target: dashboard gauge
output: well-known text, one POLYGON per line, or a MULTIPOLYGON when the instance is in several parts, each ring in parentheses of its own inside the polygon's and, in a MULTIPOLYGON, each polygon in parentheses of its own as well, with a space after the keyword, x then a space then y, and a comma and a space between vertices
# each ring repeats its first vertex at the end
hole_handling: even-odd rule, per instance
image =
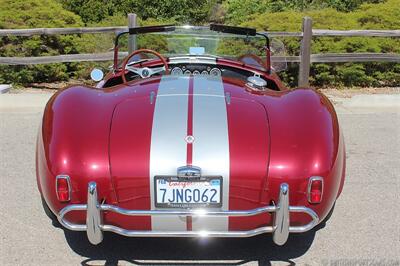
POLYGON ((209 75, 208 71, 205 70, 201 72, 201 75, 209 75))
POLYGON ((182 69, 178 67, 174 67, 171 71, 171 75, 181 75, 183 74, 183 70, 182 69))
POLYGON ((191 73, 191 71, 189 70, 187 70, 183 73, 186 75, 190 75, 191 73))
POLYGON ((194 70, 193 73, 193 75, 200 75, 200 72, 198 70, 194 70))
POLYGON ((211 67, 209 65, 207 68, 208 73, 211 69, 211 67))
POLYGON ((221 74, 222 74, 220 69, 216 68, 212 68, 214 69, 211 69, 210 74, 212 76, 221 76, 221 74))

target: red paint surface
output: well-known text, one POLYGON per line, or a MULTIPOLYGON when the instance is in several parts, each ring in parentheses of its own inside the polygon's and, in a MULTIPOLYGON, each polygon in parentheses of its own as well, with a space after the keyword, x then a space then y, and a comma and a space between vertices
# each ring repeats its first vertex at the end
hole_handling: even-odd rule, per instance
MULTIPOLYGON (((187 132, 187 136, 193 136, 193 88, 193 84, 194 82, 193 77, 190 77, 189 83, 188 102, 188 113, 187 132)), ((187 165, 190 166, 192 165, 193 151, 193 144, 191 143, 187 143, 187 165)), ((192 229, 192 217, 187 215, 186 220, 187 231, 191 231, 192 229)))
MULTIPOLYGON (((264 192, 263 187, 267 178, 269 154, 269 132, 267 116, 266 112, 262 104, 255 102, 238 98, 232 98, 230 104, 227 104, 228 121, 230 156, 230 167, 229 210, 242 210, 253 209, 261 206, 260 200, 264 192)), ((265 225, 269 223, 269 214, 245 217, 233 217, 229 218, 229 230, 247 230, 265 225)))
POLYGON ((191 216, 187 216, 186 219, 187 232, 188 231, 192 231, 192 218, 191 216))
MULTIPOLYGON (((160 78, 152 78, 104 89, 98 89, 82 86, 76 86, 57 92, 47 104, 38 138, 36 165, 39 190, 51 209, 56 213, 67 204, 86 204, 87 186, 90 181, 97 181, 99 198, 110 204, 114 204, 129 209, 150 209, 149 158, 152 117, 155 102, 150 104, 150 91, 157 91, 160 78), (71 176, 72 194, 70 203, 60 203, 55 196, 55 176, 59 174, 67 174, 71 176)), ((230 209, 249 209, 269 204, 277 201, 280 183, 286 182, 290 186, 290 205, 311 207, 323 219, 329 211, 343 186, 345 169, 345 150, 336 115, 333 107, 327 98, 311 89, 285 90, 276 76, 272 75, 267 78, 269 82, 277 82, 281 91, 267 91, 258 93, 246 90, 243 81, 224 78, 224 88, 231 96, 231 104, 227 105, 230 146, 230 209), (306 189, 309 176, 319 175, 324 177, 324 195, 321 204, 310 205, 307 200, 306 189)), ((104 222, 130 229, 150 229, 150 217, 126 217, 108 212, 104 217, 104 222)), ((264 224, 271 224, 269 214, 248 218, 230 218, 230 229, 249 229, 264 224)), ((308 223, 309 218, 304 214, 291 214, 292 225, 308 223)), ((74 212, 67 216, 71 222, 85 222, 84 212, 74 212)), ((220 63, 232 65, 231 61, 220 63)))
MULTIPOLYGON (((114 112, 110 136, 110 158, 112 178, 120 206, 131 209, 150 209, 150 178, 149 174, 150 164, 150 150, 152 123, 155 103, 150 104, 149 97, 139 98, 130 99, 118 104, 114 112)), ((148 215, 133 223, 141 226, 135 229, 150 229, 151 218, 148 215)))

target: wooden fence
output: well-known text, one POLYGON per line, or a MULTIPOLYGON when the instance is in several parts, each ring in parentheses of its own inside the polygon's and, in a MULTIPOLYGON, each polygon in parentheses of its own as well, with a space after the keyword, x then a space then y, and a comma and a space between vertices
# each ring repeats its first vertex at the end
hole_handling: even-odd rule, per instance
MULTIPOLYGON (((368 53, 337 53, 311 54, 311 42, 313 37, 333 37, 337 36, 346 37, 387 37, 396 38, 400 37, 400 30, 350 30, 346 31, 315 29, 312 28, 312 19, 308 17, 303 18, 302 32, 266 32, 270 37, 296 37, 301 39, 301 47, 299 56, 278 56, 274 57, 274 61, 283 61, 299 63, 299 86, 309 86, 310 63, 357 62, 370 62, 374 61, 387 62, 400 62, 400 54, 368 53)), ((11 65, 23 65, 42 64, 66 62, 105 61, 113 60, 113 52, 106 53, 86 54, 72 54, 51 56, 29 57, 0 57, 0 64, 11 65)), ((116 33, 127 30, 129 27, 96 27, 74 28, 46 28, 24 29, 0 29, 0 37, 9 36, 57 35, 60 34, 87 34, 116 33)), ((136 14, 128 14, 128 26, 132 27, 136 26, 136 14)), ((130 52, 135 46, 135 38, 131 38, 128 44, 130 52)), ((121 53, 122 58, 127 53, 121 53)))

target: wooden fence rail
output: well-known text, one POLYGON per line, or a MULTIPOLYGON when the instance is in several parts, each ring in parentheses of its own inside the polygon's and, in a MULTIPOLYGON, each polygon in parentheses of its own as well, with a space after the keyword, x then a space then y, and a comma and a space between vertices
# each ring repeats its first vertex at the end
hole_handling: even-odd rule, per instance
MULTIPOLYGON (((128 30, 128 27, 122 26, 118 26, 116 27, 92 27, 70 28, 44 28, 22 29, 0 29, 0 37, 11 36, 22 36, 45 35, 75 34, 91 34, 112 33, 116 33, 128 30)), ((354 37, 358 36, 365 37, 400 37, 400 30, 348 30, 344 31, 336 30, 312 29, 313 37, 333 36, 354 37)), ((302 37, 304 33, 300 32, 279 32, 267 32, 268 35, 272 37, 302 37)))
MULTIPOLYGON (((0 65, 33 65, 38 64, 61 63, 75 62, 100 61, 109 61, 113 60, 113 52, 108 52, 106 53, 84 54, 74 54, 50 56, 30 57, 0 57, 0 65)), ((371 62, 375 61, 388 62, 400 62, 400 55, 398 54, 363 53, 355 54, 331 53, 333 54, 311 54, 310 59, 310 63, 327 63, 350 62, 371 62)), ((272 56, 272 62, 282 62, 301 63, 301 56, 272 56)), ((121 60, 124 57, 129 53, 120 51, 119 56, 121 60)))
MULTIPOLYGON (((276 62, 290 62, 299 63, 299 86, 307 86, 309 82, 310 63, 317 63, 357 62, 371 62, 375 61, 386 62, 400 62, 400 54, 368 53, 342 53, 310 54, 312 37, 387 37, 396 38, 400 37, 400 30, 336 30, 312 29, 312 18, 304 17, 301 32, 266 32, 270 37, 296 37, 301 38, 301 48, 299 56, 274 56, 272 60, 276 62)), ((108 61, 113 59, 113 52, 106 53, 84 54, 72 54, 51 56, 29 57, 0 57, 0 65, 27 65, 57 63, 97 61, 108 61)), ((51 35, 68 34, 87 34, 118 33, 129 29, 125 26, 120 26, 116 27, 92 27, 70 28, 46 28, 24 29, 0 29, 0 37, 15 36, 51 35)), ((136 26, 136 14, 128 14, 128 26, 136 26)), ((129 40, 129 46, 132 50, 136 46, 134 37, 129 40)), ((127 53, 119 53, 121 58, 127 55, 127 53)))
POLYGON ((44 35, 49 35, 72 34, 85 34, 92 33, 90 34, 103 33, 117 33, 128 29, 128 27, 120 26, 122 27, 97 27, 75 28, 44 28, 22 29, 0 29, 0 36, 4 37, 5 36, 23 36, 44 35))

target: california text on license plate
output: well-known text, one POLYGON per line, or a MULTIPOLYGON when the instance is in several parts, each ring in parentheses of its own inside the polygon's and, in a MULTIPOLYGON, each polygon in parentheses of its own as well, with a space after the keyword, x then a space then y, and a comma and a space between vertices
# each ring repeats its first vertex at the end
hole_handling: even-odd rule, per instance
POLYGON ((198 180, 183 180, 170 176, 155 176, 155 206, 159 208, 189 208, 212 207, 222 207, 222 176, 203 177, 198 180))

